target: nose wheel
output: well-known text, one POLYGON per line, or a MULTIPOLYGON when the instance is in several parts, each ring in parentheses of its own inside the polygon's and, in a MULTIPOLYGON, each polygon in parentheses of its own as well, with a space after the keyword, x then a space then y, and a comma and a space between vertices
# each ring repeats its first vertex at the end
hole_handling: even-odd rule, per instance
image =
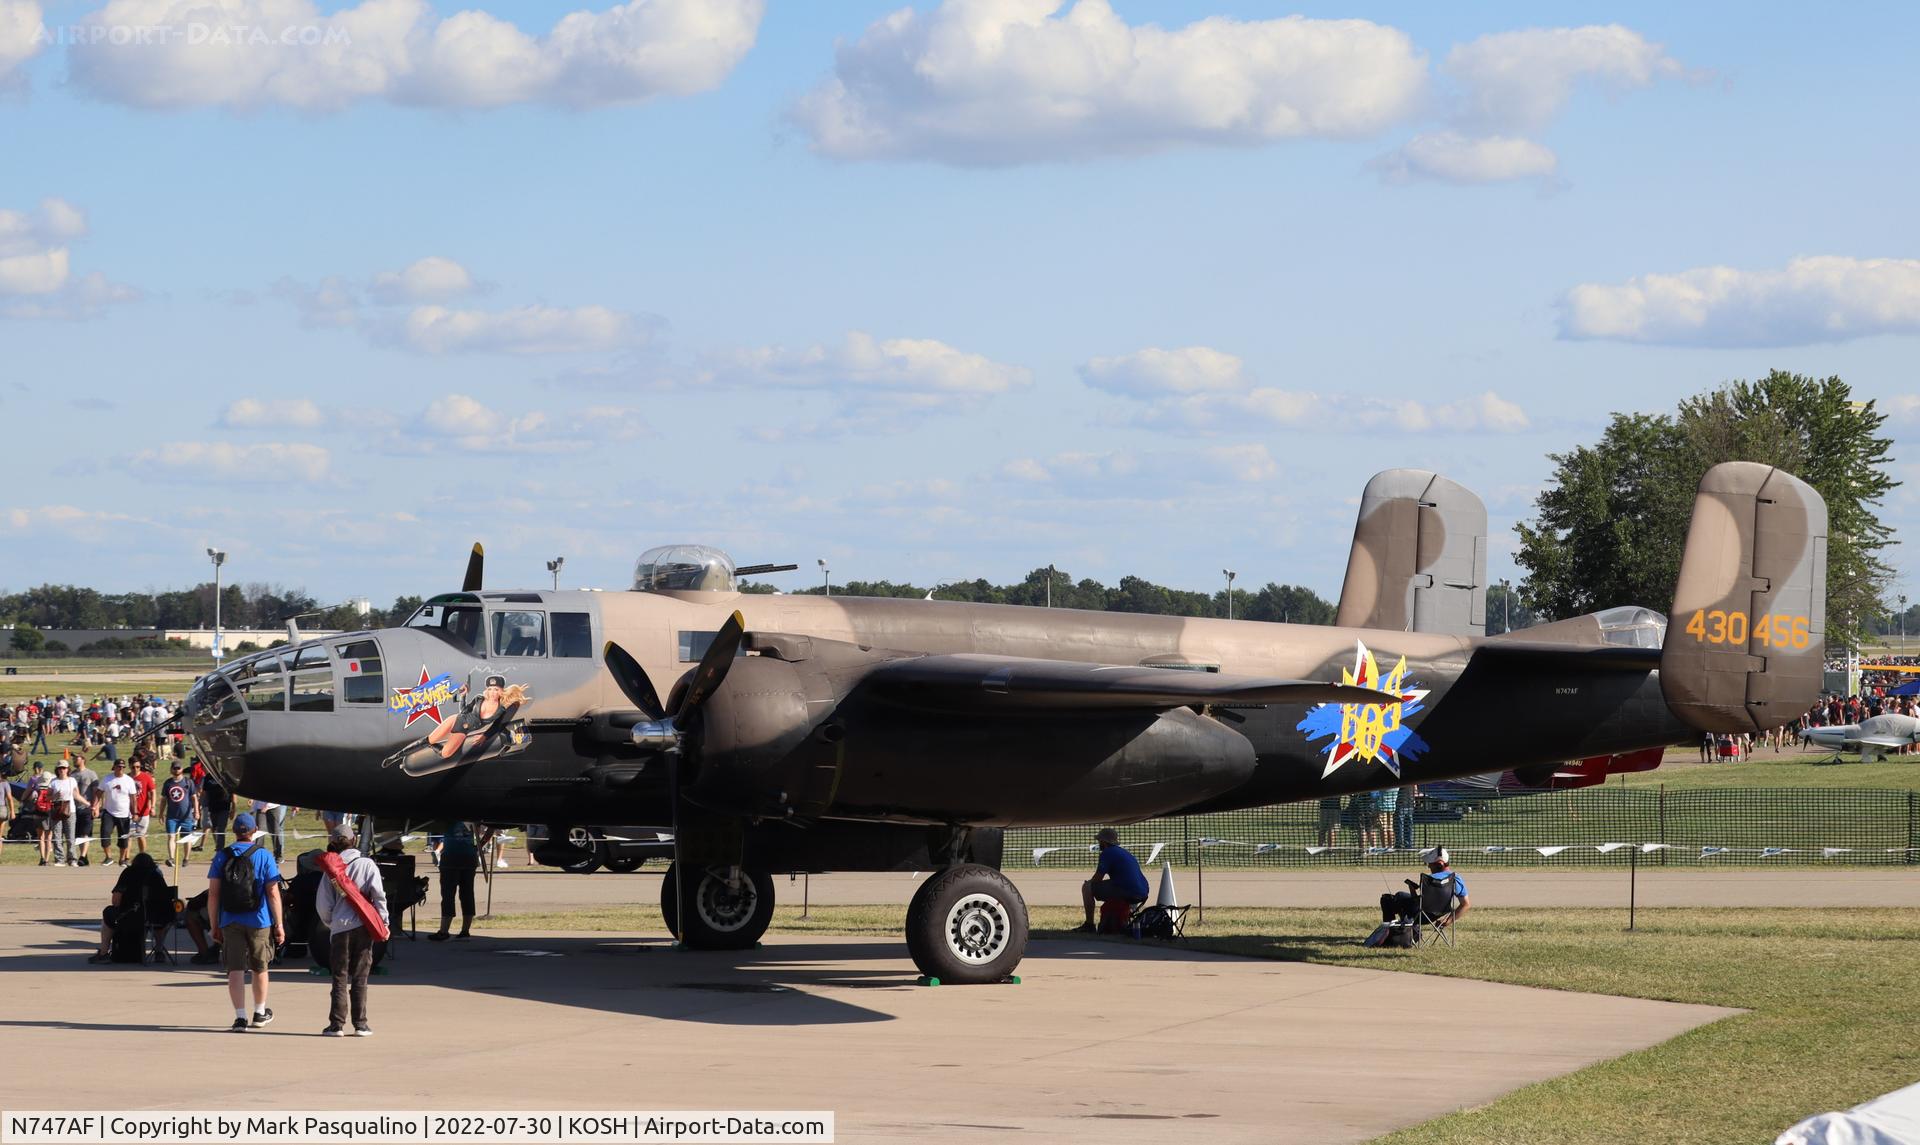
POLYGON ((1000 871, 979 864, 965 864, 937 873, 919 887, 909 905, 906 929, 908 949, 918 969, 926 976, 951 984, 976 984, 1001 981, 1011 975, 1023 957, 1028 938, 1029 923, 1027 907, 1015 886, 1000 871))
POLYGON ((775 900, 772 876, 762 871, 740 870, 730 879, 728 870, 697 868, 686 871, 684 879, 676 879, 676 866, 670 866, 663 881, 661 907, 668 929, 688 947, 698 949, 735 950, 752 948, 770 926, 775 900), (678 909, 678 884, 683 882, 689 897, 684 910, 678 909))

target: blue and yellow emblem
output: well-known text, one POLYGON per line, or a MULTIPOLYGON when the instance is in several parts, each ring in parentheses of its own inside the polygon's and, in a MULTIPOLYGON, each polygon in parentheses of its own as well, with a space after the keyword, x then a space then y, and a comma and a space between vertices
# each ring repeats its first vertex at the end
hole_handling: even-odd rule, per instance
POLYGON ((1395 777, 1399 777, 1401 760, 1418 758, 1429 747, 1404 721, 1422 711, 1429 690, 1416 687, 1407 677, 1407 662, 1403 655, 1393 669, 1382 677, 1373 654, 1359 641, 1354 668, 1342 670, 1342 683, 1372 688, 1400 696, 1400 702, 1388 704, 1322 704, 1311 709, 1297 727, 1312 742, 1328 736, 1335 737, 1329 748, 1323 778, 1353 759, 1384 764, 1395 777))
POLYGON ((443 719, 440 705, 454 703, 463 689, 453 683, 451 672, 431 677, 424 664, 417 684, 395 686, 388 700, 388 712, 406 715, 405 726, 409 727, 418 720, 425 719, 436 725, 443 719))

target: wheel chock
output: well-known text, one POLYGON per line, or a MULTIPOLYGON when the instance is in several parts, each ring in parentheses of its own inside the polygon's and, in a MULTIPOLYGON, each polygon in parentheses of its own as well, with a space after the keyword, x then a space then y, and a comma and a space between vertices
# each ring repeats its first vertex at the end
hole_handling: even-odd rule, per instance
MULTIPOLYGON (((915 984, 919 986, 940 986, 944 983, 940 978, 922 975, 915 979, 915 984)), ((1010 975, 991 984, 1007 984, 1016 985, 1021 984, 1021 978, 1016 975, 1010 975)))
POLYGON ((920 975, 916 980, 916 985, 935 987, 942 985, 941 978, 924 975, 920 975))

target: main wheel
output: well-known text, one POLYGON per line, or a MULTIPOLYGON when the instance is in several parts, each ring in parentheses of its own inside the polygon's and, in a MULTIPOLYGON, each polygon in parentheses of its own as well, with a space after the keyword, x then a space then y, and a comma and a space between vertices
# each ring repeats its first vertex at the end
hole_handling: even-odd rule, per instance
POLYGON ((670 865, 662 882, 661 909, 669 932, 694 949, 736 950, 754 947, 771 923, 775 900, 772 876, 763 871, 746 871, 736 888, 730 888, 725 878, 703 868, 686 873, 689 901, 682 917, 677 907, 676 865, 670 865), (686 934, 680 934, 680 922, 684 921, 686 934))
POLYGON ((617 873, 629 873, 639 868, 646 861, 644 856, 618 855, 605 859, 604 864, 608 870, 617 873))
POLYGON ((976 864, 963 864, 935 874, 916 892, 909 906, 906 927, 907 948, 922 974, 950 984, 977 984, 998 981, 1011 975, 1023 957, 1028 938, 1028 910, 1016 887, 999 870, 976 864))

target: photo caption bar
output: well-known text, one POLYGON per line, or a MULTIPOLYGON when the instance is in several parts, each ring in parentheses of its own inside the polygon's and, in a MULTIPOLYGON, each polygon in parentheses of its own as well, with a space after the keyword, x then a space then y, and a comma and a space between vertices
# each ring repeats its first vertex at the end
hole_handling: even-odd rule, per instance
POLYGON ((98 1142, 164 1142, 180 1145, 252 1145, 259 1143, 353 1141, 360 1145, 400 1145, 417 1142, 438 1142, 447 1145, 539 1145, 549 1142, 679 1143, 683 1145, 726 1145, 739 1142, 772 1142, 796 1145, 834 1142, 835 1114, 830 1111, 700 1111, 666 1110, 614 1111, 417 1111, 391 1112, 315 1111, 242 1112, 225 1111, 10 1111, 0 1118, 0 1145, 81 1145, 98 1142))

